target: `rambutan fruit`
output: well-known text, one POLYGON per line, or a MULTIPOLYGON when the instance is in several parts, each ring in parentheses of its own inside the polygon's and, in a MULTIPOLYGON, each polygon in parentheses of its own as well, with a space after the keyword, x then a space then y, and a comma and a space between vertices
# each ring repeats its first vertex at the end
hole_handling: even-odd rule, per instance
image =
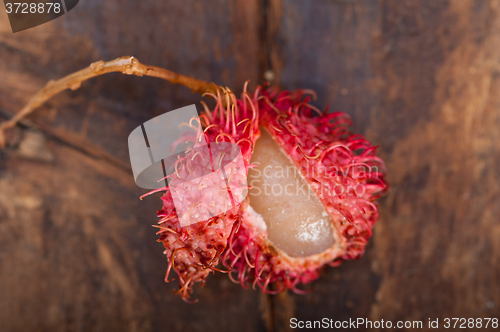
MULTIPOLYGON (((301 292, 296 286, 318 279, 320 268, 327 264, 335 266, 345 259, 357 259, 362 255, 378 216, 378 209, 374 202, 388 187, 384 179, 385 167, 383 161, 375 155, 376 148, 359 135, 353 135, 346 128, 351 122, 345 113, 324 114, 309 104, 310 98, 304 90, 279 92, 266 87, 258 87, 253 94, 246 93, 246 85, 240 100, 228 89, 219 89, 217 95, 211 94, 217 102, 212 111, 204 104, 205 110, 201 118, 204 123, 204 135, 207 142, 230 142, 240 147, 244 166, 236 173, 240 180, 230 188, 240 188, 246 183, 243 178, 248 171, 249 194, 245 200, 236 200, 228 212, 182 228, 169 192, 163 196, 164 206, 160 212, 160 241, 164 244, 169 262, 168 274, 173 266, 179 277, 181 296, 187 299, 192 282, 205 281, 209 272, 221 270, 215 266, 221 261, 232 280, 246 287, 251 284, 260 287, 264 292, 273 293, 288 289, 301 292)), ((204 196, 204 200, 218 200, 220 186, 213 185, 204 196)))

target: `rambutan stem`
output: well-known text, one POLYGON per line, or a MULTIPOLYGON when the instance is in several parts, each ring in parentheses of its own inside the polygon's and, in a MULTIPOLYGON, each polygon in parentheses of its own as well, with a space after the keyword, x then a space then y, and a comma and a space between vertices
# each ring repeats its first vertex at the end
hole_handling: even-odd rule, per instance
POLYGON ((203 94, 207 92, 212 93, 216 93, 218 88, 215 84, 178 74, 169 70, 154 66, 144 65, 132 56, 124 56, 108 62, 100 61, 93 63, 88 67, 73 73, 55 81, 51 80, 29 100, 29 101, 12 119, 0 123, 0 148, 5 148, 6 143, 4 134, 5 130, 12 128, 23 118, 31 113, 38 107, 55 95, 67 89, 75 90, 79 88, 82 82, 94 77, 113 72, 119 72, 127 75, 146 76, 161 78, 175 84, 181 84, 191 89, 193 93, 198 93, 203 94))

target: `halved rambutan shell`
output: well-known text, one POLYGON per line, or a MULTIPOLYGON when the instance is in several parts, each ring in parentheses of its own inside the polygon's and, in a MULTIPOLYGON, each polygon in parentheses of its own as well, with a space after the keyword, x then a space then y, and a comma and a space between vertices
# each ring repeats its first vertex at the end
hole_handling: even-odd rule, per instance
MULTIPOLYGON (((177 273, 180 283, 180 295, 187 300, 193 283, 199 281, 204 283, 208 274, 214 271, 222 271, 218 264, 222 262, 231 279, 245 287, 251 284, 271 293, 289 289, 299 292, 297 284, 305 284, 319 277, 320 268, 327 264, 335 266, 345 259, 357 259, 362 255, 375 223, 379 216, 375 200, 388 188, 384 179, 385 169, 383 161, 375 155, 376 148, 359 135, 353 135, 346 128, 351 122, 345 113, 323 113, 308 103, 311 98, 305 90, 279 92, 265 87, 258 87, 253 94, 246 93, 246 86, 239 100, 229 89, 219 89, 217 95, 211 95, 217 102, 212 111, 204 103, 205 111, 201 118, 203 133, 198 129, 197 140, 202 134, 207 142, 230 142, 240 146, 244 166, 235 172, 233 181, 239 181, 249 173, 249 194, 244 201, 231 199, 232 206, 225 213, 183 227, 172 200, 172 187, 163 196, 163 208, 158 212, 160 241, 164 244, 169 262, 166 280, 172 268, 177 273)), ((215 203, 221 199, 220 186, 212 185, 197 199, 215 203)), ((185 177, 191 168, 187 165, 169 176, 173 179, 185 177)), ((191 163, 197 161, 196 151, 192 150, 183 158, 191 163)))

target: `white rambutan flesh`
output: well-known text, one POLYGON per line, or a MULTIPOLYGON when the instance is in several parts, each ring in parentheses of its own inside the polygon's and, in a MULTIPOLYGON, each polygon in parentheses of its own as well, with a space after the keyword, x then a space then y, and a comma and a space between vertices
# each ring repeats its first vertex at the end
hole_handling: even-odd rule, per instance
POLYGON ((267 227, 267 239, 275 246, 292 257, 304 257, 320 253, 332 246, 335 242, 334 231, 331 219, 324 207, 308 184, 285 154, 281 150, 266 129, 261 128, 261 137, 257 139, 250 163, 258 165, 249 171, 249 183, 252 187, 249 192, 250 204, 251 208, 262 217, 267 227))

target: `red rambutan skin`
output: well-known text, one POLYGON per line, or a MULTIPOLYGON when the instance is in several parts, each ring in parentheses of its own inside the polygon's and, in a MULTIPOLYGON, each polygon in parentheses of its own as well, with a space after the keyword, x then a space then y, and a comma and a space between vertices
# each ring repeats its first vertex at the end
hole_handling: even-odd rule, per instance
MULTIPOLYGON (((264 292, 273 293, 288 289, 298 292, 297 285, 307 283, 319 277, 320 268, 327 264, 335 266, 345 259, 357 259, 361 256, 372 233, 372 228, 379 216, 375 200, 389 188, 384 179, 385 167, 383 162, 375 153, 377 149, 360 135, 354 135, 345 128, 351 124, 349 116, 343 113, 323 113, 308 103, 311 98, 302 90, 281 92, 259 86, 252 95, 246 92, 246 84, 242 97, 238 100, 229 89, 219 90, 217 95, 210 94, 216 101, 216 107, 211 111, 204 103, 205 113, 200 118, 204 128, 203 134, 208 142, 230 142, 238 145, 243 156, 246 172, 251 167, 250 160, 256 141, 260 135, 259 126, 268 130, 283 152, 287 155, 318 197, 332 219, 336 244, 322 253, 302 258, 290 257, 275 247, 267 238, 266 232, 256 227, 246 211, 248 200, 236 204, 224 214, 182 228, 170 192, 166 192, 162 198, 164 207, 158 212, 160 240, 164 245, 169 262, 166 281, 172 268, 177 273, 180 285, 179 293, 185 301, 189 298, 192 284, 200 281, 204 284, 209 273, 222 270, 216 267, 221 260, 231 279, 246 288, 250 284, 259 286, 264 292)), ((173 179, 180 174, 169 175, 173 179)), ((185 158, 193 158, 193 153, 185 158)))

